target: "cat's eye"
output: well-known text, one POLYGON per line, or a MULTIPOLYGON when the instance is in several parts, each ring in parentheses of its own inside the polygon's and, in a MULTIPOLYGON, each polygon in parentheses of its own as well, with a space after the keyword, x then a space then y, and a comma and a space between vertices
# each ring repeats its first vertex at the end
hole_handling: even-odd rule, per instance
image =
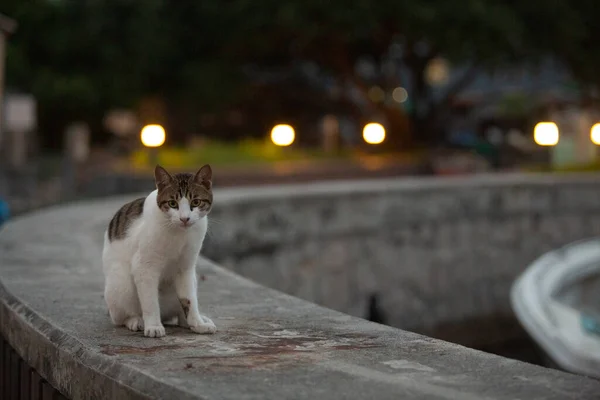
POLYGON ((168 205, 170 208, 174 208, 174 209, 178 208, 178 202, 174 200, 170 200, 169 202, 168 200, 168 205))
POLYGON ((203 203, 203 201, 199 199, 193 199, 190 204, 192 208, 200 207, 203 203))

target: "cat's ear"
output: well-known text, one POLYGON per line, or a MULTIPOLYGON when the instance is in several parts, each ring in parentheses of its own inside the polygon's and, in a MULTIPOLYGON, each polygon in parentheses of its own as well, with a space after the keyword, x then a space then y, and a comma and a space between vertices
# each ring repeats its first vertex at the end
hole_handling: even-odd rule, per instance
POLYGON ((160 165, 156 165, 154 173, 156 186, 158 190, 161 190, 172 183, 172 178, 170 174, 162 167, 160 165))
POLYGON ((212 169, 209 164, 206 164, 198 170, 198 171, 195 175, 194 180, 201 185, 208 189, 211 189, 212 185, 212 169))

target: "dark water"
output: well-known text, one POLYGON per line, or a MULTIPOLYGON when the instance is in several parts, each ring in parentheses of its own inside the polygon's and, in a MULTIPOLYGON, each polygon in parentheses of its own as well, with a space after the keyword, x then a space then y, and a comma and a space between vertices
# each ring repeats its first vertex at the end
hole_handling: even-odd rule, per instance
POLYGON ((521 361, 546 367, 556 368, 532 339, 524 332, 522 337, 512 338, 503 342, 495 343, 481 346, 478 350, 521 361))
MULTIPOLYGON (((522 327, 514 315, 510 314, 493 314, 481 317, 466 319, 444 324, 428 329, 422 329, 418 327, 400 327, 407 330, 493 354, 550 368, 559 369, 537 345, 522 327)), ((369 306, 366 319, 382 324, 387 324, 387 317, 380 309, 376 295, 372 295, 369 300, 369 306)))
POLYGON ((543 351, 534 341, 522 327, 514 315, 506 314, 496 314, 478 318, 474 318, 438 326, 426 333, 434 337, 500 356, 546 367, 556 368, 543 351))

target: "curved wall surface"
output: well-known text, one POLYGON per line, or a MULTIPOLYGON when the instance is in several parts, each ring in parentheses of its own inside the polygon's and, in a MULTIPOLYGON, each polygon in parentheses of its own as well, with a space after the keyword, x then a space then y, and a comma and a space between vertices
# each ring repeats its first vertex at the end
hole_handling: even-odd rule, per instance
POLYGON ((469 345, 478 345, 478 339, 494 340, 493 335, 510 336, 513 328, 509 299, 510 286, 517 275, 533 260, 545 252, 575 240, 600 234, 600 179, 595 175, 482 175, 466 178, 379 180, 225 190, 218 192, 204 254, 235 272, 265 285, 330 308, 361 317, 368 316, 370 299, 376 294, 378 308, 388 325, 420 332, 469 345))
MULTIPOLYGON (((0 398, 111 399, 357 399, 374 398, 381 399, 506 400, 518 398, 571 399, 595 398, 600 391, 599 381, 511 360, 353 317, 251 282, 203 258, 198 260, 200 309, 214 320, 219 330, 215 335, 198 335, 180 327, 167 327, 167 336, 157 340, 110 324, 104 302, 101 251, 103 232, 112 214, 131 196, 62 205, 30 213, 5 224, 0 233, 0 398)), ((598 187, 591 176, 567 180, 544 177, 508 177, 504 179, 409 182, 386 181, 219 191, 207 252, 235 270, 264 283, 341 310, 362 314, 369 293, 379 292, 385 312, 399 325, 431 323, 507 308, 505 290, 513 276, 534 256, 555 245, 596 232, 598 187)))

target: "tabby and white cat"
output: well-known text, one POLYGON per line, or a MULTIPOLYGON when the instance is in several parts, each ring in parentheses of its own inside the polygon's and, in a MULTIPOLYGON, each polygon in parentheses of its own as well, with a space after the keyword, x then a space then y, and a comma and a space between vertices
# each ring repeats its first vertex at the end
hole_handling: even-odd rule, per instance
POLYGON ((164 323, 185 326, 198 333, 214 333, 217 329, 212 321, 198 312, 196 263, 207 229, 207 216, 212 207, 212 171, 209 165, 203 166, 196 174, 182 173, 171 175, 158 164, 155 169, 156 189, 146 197, 137 199, 121 207, 113 217, 105 233, 102 259, 105 278, 105 298, 112 321, 116 326, 124 325, 132 331, 143 330, 146 337, 161 337, 165 335, 164 323))

